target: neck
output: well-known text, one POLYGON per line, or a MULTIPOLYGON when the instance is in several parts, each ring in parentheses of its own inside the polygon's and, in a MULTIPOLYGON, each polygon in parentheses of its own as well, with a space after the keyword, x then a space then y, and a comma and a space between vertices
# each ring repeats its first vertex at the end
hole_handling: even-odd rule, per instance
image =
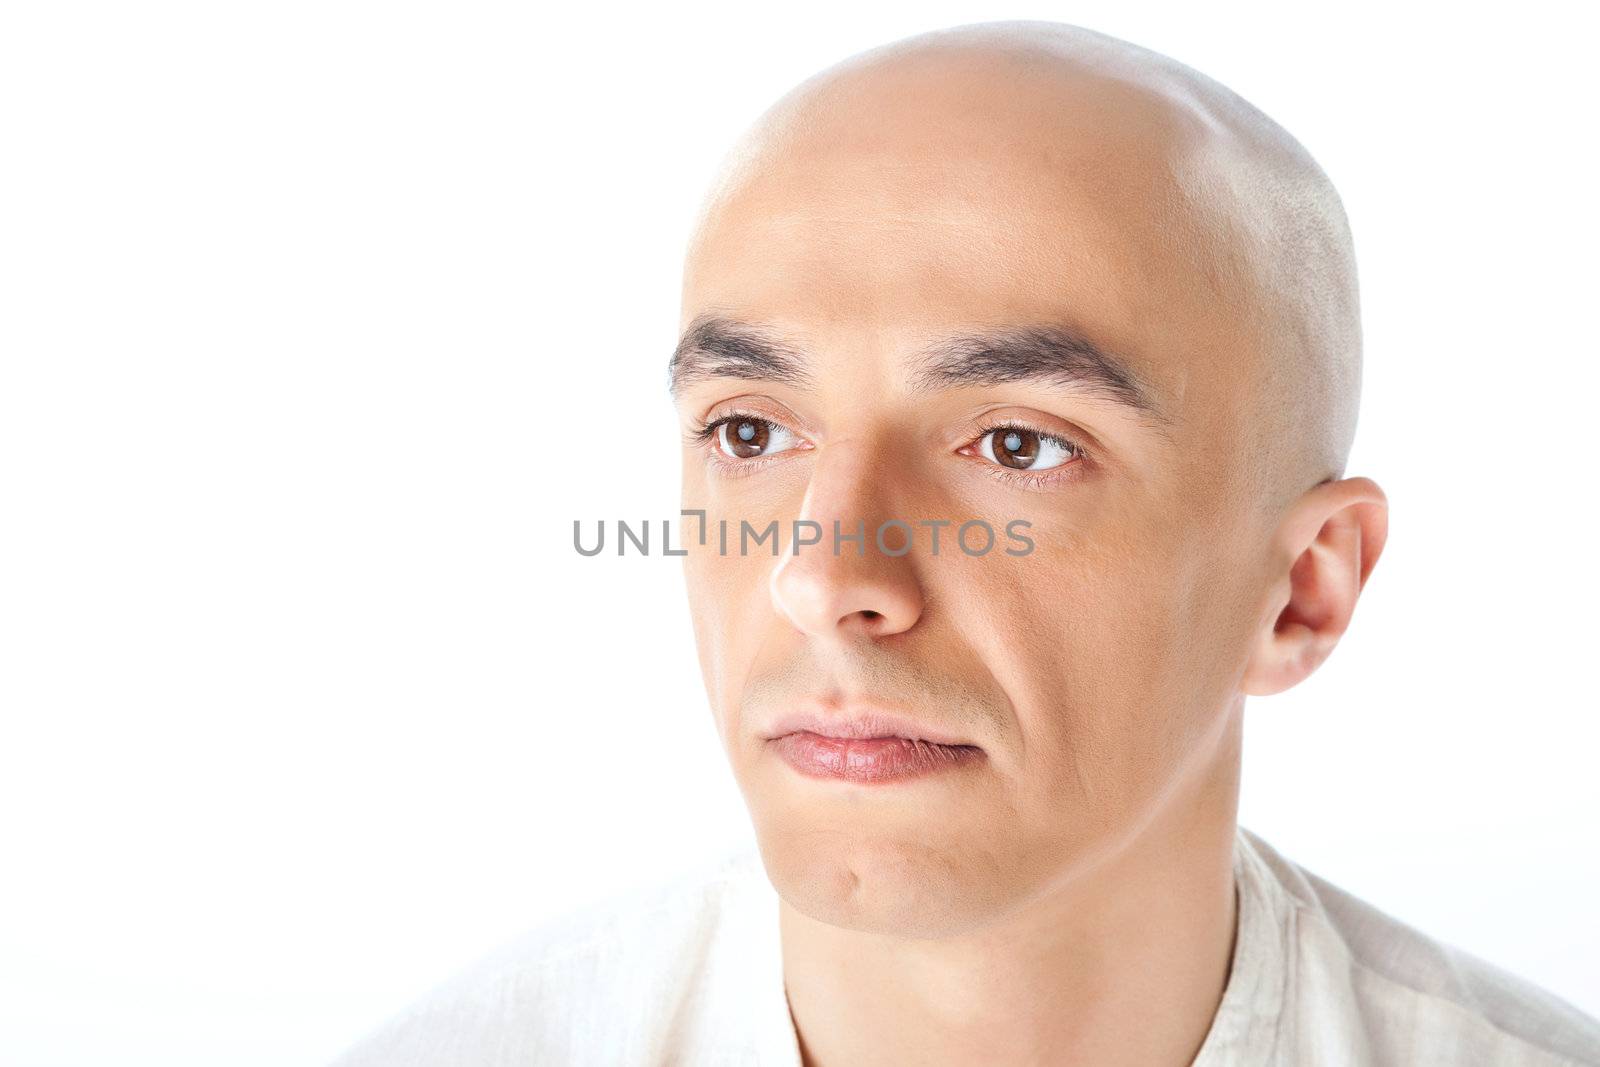
POLYGON ((1227 983, 1236 923, 1233 853, 1237 808, 1240 722, 1233 715, 1215 761, 1170 795, 1144 829, 1102 864, 995 922, 952 939, 910 939, 847 929, 812 920, 779 900, 784 982, 806 1066, 1005 1063, 1188 1065, 1201 1047, 1227 983))

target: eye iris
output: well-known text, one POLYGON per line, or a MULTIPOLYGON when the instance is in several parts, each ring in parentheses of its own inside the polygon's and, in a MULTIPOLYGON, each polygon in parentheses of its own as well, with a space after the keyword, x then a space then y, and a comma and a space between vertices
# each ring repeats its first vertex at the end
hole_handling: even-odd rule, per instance
POLYGON ((1040 444, 1038 435, 1029 431, 1016 429, 1003 432, 995 443, 994 452, 996 459, 1004 465, 1018 469, 1025 469, 1031 466, 1038 457, 1040 444))
POLYGON ((757 420, 741 420, 732 424, 733 433, 725 436, 729 452, 740 458, 752 458, 761 454, 768 444, 770 431, 764 422, 757 420))

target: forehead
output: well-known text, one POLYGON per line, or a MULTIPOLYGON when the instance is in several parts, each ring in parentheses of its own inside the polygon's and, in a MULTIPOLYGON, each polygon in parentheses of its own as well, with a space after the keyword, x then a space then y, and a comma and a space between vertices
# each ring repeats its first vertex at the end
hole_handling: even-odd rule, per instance
POLYGON ((1217 389, 1242 370, 1241 354, 1248 350, 1248 300, 1228 289, 1229 231, 1211 189, 1222 179, 1207 145, 1211 134, 1195 121, 1136 94, 1112 121, 1081 100, 1049 107, 998 107, 953 96, 947 107, 923 98, 913 111, 900 104, 810 124, 761 145, 738 178, 708 209, 685 268, 682 324, 712 307, 790 329, 828 351, 851 350, 855 358, 890 358, 927 340, 979 326, 1058 322, 1125 356, 1169 400, 1188 392, 1197 374, 1217 389))

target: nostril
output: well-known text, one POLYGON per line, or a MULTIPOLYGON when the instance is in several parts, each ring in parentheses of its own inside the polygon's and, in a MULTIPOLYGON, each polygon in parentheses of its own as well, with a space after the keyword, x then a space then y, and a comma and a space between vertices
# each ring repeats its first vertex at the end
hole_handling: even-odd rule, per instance
POLYGON ((872 621, 881 617, 880 613, 874 610, 868 609, 864 609, 861 613, 867 620, 872 621))

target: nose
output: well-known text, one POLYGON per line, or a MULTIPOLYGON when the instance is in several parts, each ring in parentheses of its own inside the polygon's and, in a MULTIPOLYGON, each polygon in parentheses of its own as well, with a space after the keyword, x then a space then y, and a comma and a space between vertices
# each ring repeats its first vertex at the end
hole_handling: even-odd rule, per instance
MULTIPOLYGON (((915 522, 892 514, 884 505, 885 488, 869 463, 838 453, 817 457, 798 519, 816 524, 805 529, 806 538, 793 538, 770 575, 770 593, 776 609, 802 631, 818 637, 835 638, 852 636, 880 638, 910 630, 924 612, 924 599, 916 565, 915 522), (807 544, 820 530, 820 541, 807 544)), ((790 529, 803 529, 803 522, 790 529)))

